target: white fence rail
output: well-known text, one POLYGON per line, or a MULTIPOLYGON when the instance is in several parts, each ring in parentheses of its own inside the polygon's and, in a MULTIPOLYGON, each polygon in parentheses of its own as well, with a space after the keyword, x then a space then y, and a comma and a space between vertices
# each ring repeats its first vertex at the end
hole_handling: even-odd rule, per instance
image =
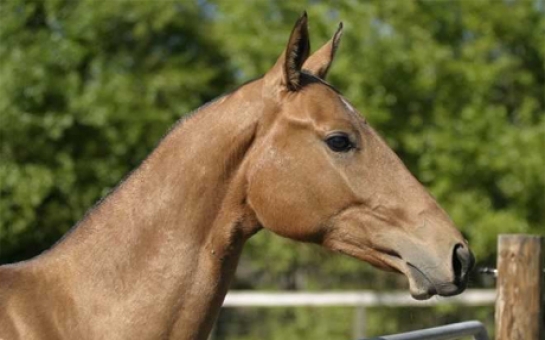
POLYGON ((426 307, 444 304, 470 306, 484 306, 495 305, 496 291, 492 289, 470 289, 460 295, 452 297, 434 297, 428 300, 420 301, 413 299, 407 291, 378 292, 374 291, 351 291, 333 292, 329 291, 313 292, 274 292, 240 291, 230 291, 225 298, 223 308, 274 307, 319 307, 338 306, 355 307, 353 326, 353 333, 354 339, 366 337, 366 308, 379 306, 390 307, 426 307))
POLYGON ((224 302, 223 307, 286 307, 309 306, 341 306, 364 307, 385 306, 396 307, 407 306, 422 307, 433 306, 441 304, 453 304, 473 306, 494 305, 496 295, 495 290, 471 289, 460 295, 446 298, 442 297, 435 297, 431 299, 423 301, 415 300, 406 292, 345 291, 341 292, 268 292, 244 291, 230 291, 227 295, 224 302))

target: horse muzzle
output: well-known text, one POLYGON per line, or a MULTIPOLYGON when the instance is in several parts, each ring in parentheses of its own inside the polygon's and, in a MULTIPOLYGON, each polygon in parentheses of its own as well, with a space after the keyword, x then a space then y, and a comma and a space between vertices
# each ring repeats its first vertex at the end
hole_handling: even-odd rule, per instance
POLYGON ((475 262, 474 256, 468 248, 462 244, 456 244, 452 252, 450 273, 447 275, 442 275, 441 271, 438 272, 433 270, 434 266, 427 265, 425 261, 421 261, 416 265, 410 262, 406 262, 406 270, 403 270, 404 274, 408 277, 409 281, 411 294, 415 299, 422 300, 428 299, 434 295, 447 296, 453 296, 461 293, 466 289, 468 280, 469 273, 473 267, 475 262))

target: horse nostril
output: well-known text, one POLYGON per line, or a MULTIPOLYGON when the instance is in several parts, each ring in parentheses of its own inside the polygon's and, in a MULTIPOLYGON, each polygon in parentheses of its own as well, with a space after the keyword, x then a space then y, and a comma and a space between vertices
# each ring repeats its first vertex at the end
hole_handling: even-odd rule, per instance
POLYGON ((453 261, 453 266, 455 281, 459 281, 461 279, 462 273, 462 265, 461 261, 458 256, 458 252, 459 246, 460 245, 455 246, 452 259, 453 261))
POLYGON ((458 244, 454 247, 453 254, 453 268, 456 282, 462 282, 466 280, 468 272, 472 269, 474 262, 474 258, 470 251, 462 244, 458 244))

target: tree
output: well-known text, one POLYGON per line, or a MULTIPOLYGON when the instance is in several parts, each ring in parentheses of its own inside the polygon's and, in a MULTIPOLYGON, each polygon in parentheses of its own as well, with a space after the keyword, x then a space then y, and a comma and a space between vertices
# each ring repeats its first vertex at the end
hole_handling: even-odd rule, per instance
POLYGON ((1 155, 0 172, 0 262, 19 260, 36 254, 47 248, 74 224, 99 198, 103 196, 146 156, 167 130, 178 118, 216 96, 233 83, 232 72, 221 49, 206 30, 206 24, 210 19, 198 4, 184 1, 158 2, 32 1, 12 0, 0 3, 0 116, 1 155))

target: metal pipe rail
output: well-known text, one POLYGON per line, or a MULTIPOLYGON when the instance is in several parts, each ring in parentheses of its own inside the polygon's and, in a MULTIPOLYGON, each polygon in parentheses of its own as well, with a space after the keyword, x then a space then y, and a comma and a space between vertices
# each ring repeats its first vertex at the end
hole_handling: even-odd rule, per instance
POLYGON ((452 340, 464 336, 473 336, 475 340, 488 340, 489 338, 486 329, 482 323, 478 321, 468 321, 448 325, 425 329, 391 335, 376 337, 368 339, 366 340, 452 340))

